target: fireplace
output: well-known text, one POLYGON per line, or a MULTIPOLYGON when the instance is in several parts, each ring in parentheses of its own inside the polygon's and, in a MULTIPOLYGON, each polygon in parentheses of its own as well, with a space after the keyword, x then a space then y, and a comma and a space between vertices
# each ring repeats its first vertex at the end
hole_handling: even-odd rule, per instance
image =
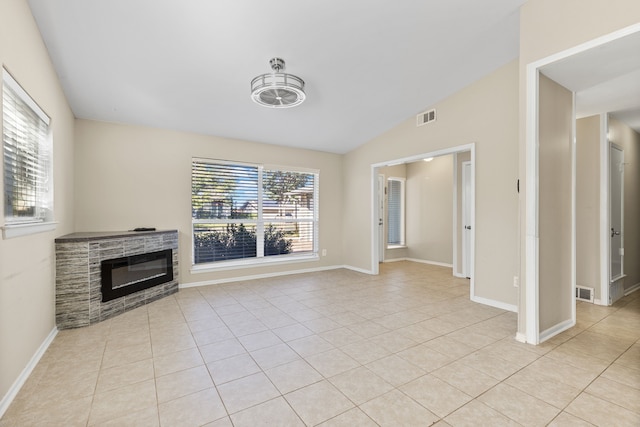
POLYGON ((102 303, 118 298, 161 284, 173 281, 173 261, 171 248, 159 251, 101 261, 101 281, 102 303))

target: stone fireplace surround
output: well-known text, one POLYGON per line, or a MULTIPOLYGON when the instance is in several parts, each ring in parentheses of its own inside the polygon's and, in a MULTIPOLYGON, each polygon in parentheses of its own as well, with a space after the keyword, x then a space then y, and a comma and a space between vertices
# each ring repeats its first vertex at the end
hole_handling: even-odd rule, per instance
POLYGON ((159 231, 131 232, 85 232, 69 234, 55 239, 56 267, 56 324, 59 329, 77 328, 90 325, 107 319, 169 295, 178 292, 178 230, 159 231), (101 262, 105 260, 147 253, 167 249, 172 249, 174 280, 106 302, 102 302, 101 287, 101 262))

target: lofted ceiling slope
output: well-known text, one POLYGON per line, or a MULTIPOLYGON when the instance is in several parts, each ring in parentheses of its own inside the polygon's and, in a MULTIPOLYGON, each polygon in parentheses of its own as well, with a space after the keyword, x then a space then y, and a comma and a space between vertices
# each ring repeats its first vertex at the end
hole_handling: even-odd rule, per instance
POLYGON ((315 2, 295 0, 120 0, 98 1, 74 0, 28 0, 73 112, 79 118, 149 126, 338 153, 350 151, 519 56, 519 10, 525 0, 404 0, 400 1, 342 0, 315 2), (270 72, 269 59, 276 56, 285 59, 288 72, 299 76, 306 81, 307 101, 292 109, 268 109, 254 104, 250 98, 250 80, 258 74, 270 72))

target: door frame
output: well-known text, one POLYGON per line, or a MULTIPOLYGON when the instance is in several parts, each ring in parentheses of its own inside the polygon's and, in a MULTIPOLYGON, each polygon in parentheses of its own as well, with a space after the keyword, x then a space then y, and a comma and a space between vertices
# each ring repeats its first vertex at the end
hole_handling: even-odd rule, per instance
MULTIPOLYGON (((371 274, 375 275, 379 274, 379 239, 377 215, 378 203, 378 168, 382 167, 391 166, 418 161, 425 158, 442 156, 452 154, 469 151, 470 153, 471 173, 471 195, 470 199, 471 207, 470 220, 471 224, 470 247, 470 270, 471 274, 470 283, 470 295, 472 300, 475 300, 475 234, 476 230, 475 221, 475 172, 476 164, 475 143, 467 144, 438 150, 396 159, 371 164, 370 186, 371 196, 371 228, 370 232, 371 242, 371 274)), ((456 237, 457 209, 454 209, 453 216, 454 224, 453 228, 454 250, 456 252, 456 246, 455 241, 456 237)), ((454 252, 454 263, 456 258, 457 254, 454 252)), ((455 204, 457 197, 454 197, 455 204)))
POLYGON ((379 262, 384 262, 386 246, 385 242, 384 231, 386 224, 385 208, 386 204, 385 200, 386 196, 385 192, 386 186, 386 178, 384 174, 378 174, 377 191, 377 208, 378 218, 376 218, 378 230, 378 252, 379 262), (382 224, 380 224, 380 215, 382 215, 382 224))
MULTIPOLYGON (((630 26, 584 43, 526 65, 525 146, 525 204, 524 217, 525 221, 524 236, 524 275, 525 281, 524 300, 519 303, 524 305, 525 316, 519 320, 524 320, 524 337, 519 332, 516 339, 536 345, 542 343, 539 328, 539 232, 538 228, 539 184, 538 134, 539 80, 540 69, 545 66, 580 53, 606 44, 613 41, 640 31, 640 23, 630 26)), ((575 290, 575 145, 574 137, 573 145, 572 210, 572 231, 574 235, 572 245, 572 286, 575 290)), ((551 333, 543 337, 543 341, 552 337, 573 326, 572 324, 562 324, 551 333)), ((573 322, 575 325, 575 291, 573 295, 572 314, 573 322)), ((602 175, 601 177, 601 210, 602 206, 602 175)), ((608 198, 608 187, 605 194, 608 198)))
MULTIPOLYGON (((469 266, 469 270, 466 271, 467 259, 470 255, 471 248, 470 239, 468 239, 464 228, 466 224, 471 222, 466 213, 465 195, 466 193, 466 183, 467 179, 471 180, 471 169, 472 163, 469 161, 465 161, 460 164, 462 168, 461 173, 462 182, 461 189, 461 200, 462 204, 461 208, 462 226, 461 233, 462 231, 461 241, 462 249, 461 247, 462 261, 461 272, 463 277, 470 278, 471 274, 470 263, 469 266), (467 171, 467 167, 470 169, 467 171)), ((470 196, 467 203, 471 204, 470 196)), ((469 186, 471 187, 471 182, 469 182, 469 186)), ((474 230, 472 226, 471 231, 474 230)), ((468 206, 470 211, 470 206, 468 206)), ((471 192, 473 194, 472 189, 471 192)))
MULTIPOLYGON (((621 218, 620 231, 622 248, 624 248, 624 179, 624 172, 621 170, 622 177, 620 185, 621 199, 621 210, 620 214, 621 218)), ((611 164, 611 156, 609 159, 609 192, 608 196, 609 202, 609 208, 608 210, 609 214, 607 232, 608 233, 611 228, 611 222, 612 218, 611 213, 611 171, 612 173, 611 164)), ((609 272, 608 289, 610 290, 610 285, 622 279, 626 276, 624 272, 624 253, 621 260, 621 275, 615 278, 615 279, 611 277, 611 271, 609 272)), ((609 154, 613 148, 620 151, 622 156, 622 163, 621 167, 624 168, 624 154, 625 152, 623 147, 613 142, 609 142, 609 154)), ((611 236, 609 234, 609 252, 608 250, 609 258, 609 268, 611 265, 611 236)), ((610 291, 607 299, 607 305, 612 304, 610 291)))

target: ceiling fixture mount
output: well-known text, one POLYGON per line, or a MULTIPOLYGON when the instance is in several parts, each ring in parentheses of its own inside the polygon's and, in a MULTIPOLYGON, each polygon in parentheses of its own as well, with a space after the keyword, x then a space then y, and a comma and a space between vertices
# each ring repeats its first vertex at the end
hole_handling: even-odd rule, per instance
POLYGON ((271 73, 263 74, 256 77, 251 81, 251 96, 253 101, 262 106, 273 108, 287 108, 299 105, 305 100, 306 96, 304 90, 305 83, 302 79, 296 76, 282 72, 285 68, 285 61, 280 58, 273 58, 269 61, 273 72, 271 73))

